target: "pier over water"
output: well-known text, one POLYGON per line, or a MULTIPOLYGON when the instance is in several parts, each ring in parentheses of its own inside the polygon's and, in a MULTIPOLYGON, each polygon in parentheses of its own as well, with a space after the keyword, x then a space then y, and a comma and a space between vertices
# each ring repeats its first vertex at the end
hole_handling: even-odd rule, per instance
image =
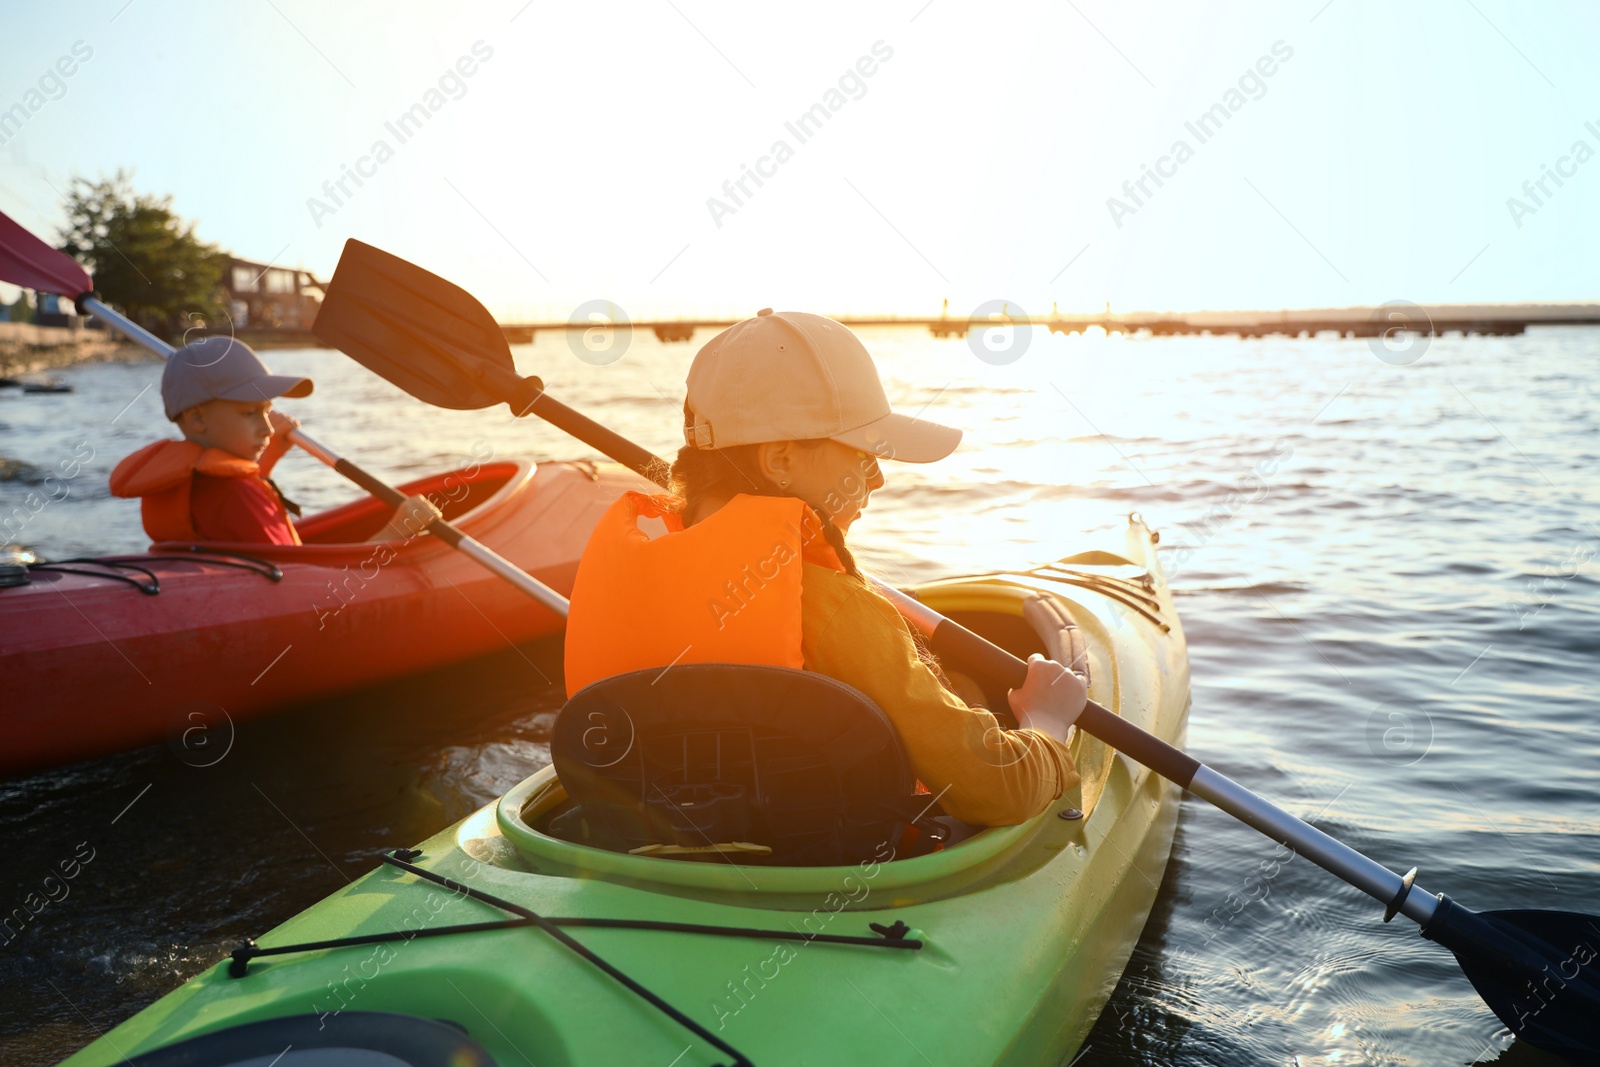
MULTIPOLYGON (((1327 334, 1345 337, 1374 337, 1398 330, 1433 335, 1447 334, 1500 336, 1524 334, 1528 326, 1600 325, 1600 304, 1546 305, 1438 305, 1430 307, 1398 302, 1374 307, 1269 311, 1052 314, 1035 318, 1019 313, 978 318, 951 316, 832 316, 849 327, 906 327, 926 329, 936 337, 963 337, 973 329, 1030 325, 1063 334, 1080 334, 1097 329, 1109 334, 1165 336, 1210 334, 1256 338, 1272 336, 1311 337, 1327 334)), ((651 331, 663 342, 690 341, 698 330, 722 330, 734 324, 735 320, 708 318, 618 322, 613 325, 651 331)), ((538 332, 606 328, 605 320, 501 324, 510 343, 530 343, 538 332)))

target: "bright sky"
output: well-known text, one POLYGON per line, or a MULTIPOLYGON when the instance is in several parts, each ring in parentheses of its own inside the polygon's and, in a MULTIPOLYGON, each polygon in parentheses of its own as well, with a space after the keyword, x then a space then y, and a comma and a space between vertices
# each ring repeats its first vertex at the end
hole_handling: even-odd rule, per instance
POLYGON ((772 5, 686 0, 586 3, 513 0, 475 5, 264 0, 227 4, 109 0, 64 8, 34 3, 8 12, 0 40, 0 172, 0 210, 54 238, 69 178, 132 168, 140 191, 170 195, 203 236, 241 255, 330 275, 347 236, 381 246, 464 285, 505 319, 564 318, 583 301, 612 300, 631 316, 746 315, 765 305, 831 312, 937 313, 944 297, 957 315, 998 298, 1026 311, 1242 308, 1600 299, 1600 259, 1580 236, 1600 234, 1600 8, 1579 2, 1528 5, 1505 0, 1182 2, 959 3, 955 0, 813 3, 780 16, 772 5), (817 104, 825 115, 803 140, 787 126, 817 104), (404 140, 388 126, 422 105, 404 140))

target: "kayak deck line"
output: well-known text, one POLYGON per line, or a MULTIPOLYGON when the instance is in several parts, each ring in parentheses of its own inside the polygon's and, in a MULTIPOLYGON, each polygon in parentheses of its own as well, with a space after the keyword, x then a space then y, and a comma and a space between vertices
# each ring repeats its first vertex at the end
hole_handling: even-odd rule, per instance
POLYGON ((899 920, 891 926, 869 924, 881 936, 872 938, 726 926, 632 919, 560 918, 539 915, 517 904, 414 865, 409 861, 421 858, 421 850, 401 848, 380 855, 381 860, 408 873, 518 916, 514 919, 419 930, 355 936, 264 949, 252 942, 233 951, 226 974, 235 979, 247 977, 251 958, 341 948, 428 936, 434 937, 521 927, 539 927, 697 1036, 734 1057, 735 1064, 752 1064, 751 1060, 585 946, 559 931, 563 926, 647 930, 764 940, 819 941, 826 943, 896 949, 918 950, 924 946, 922 940, 906 937, 911 928, 899 920))
POLYGON ((945 582, 980 579, 1019 578, 1035 581, 1042 579, 1057 584, 1087 589, 1122 604, 1161 629, 1163 633, 1170 632, 1170 625, 1163 616, 1160 595, 1165 583, 1159 583, 1149 570, 1139 570, 1138 565, 1120 555, 1104 551, 1093 551, 1074 555, 1015 574, 1005 573, 960 576, 941 580, 945 582), (1075 568, 1093 566, 1137 571, 1131 578, 1075 568))
POLYGON ((257 574, 273 582, 281 582, 283 570, 266 560, 244 554, 209 550, 190 545, 191 555, 152 554, 93 557, 76 557, 24 565, 29 573, 46 572, 73 574, 97 578, 108 578, 128 583, 146 595, 153 596, 161 594, 160 577, 142 563, 164 561, 193 561, 204 556, 205 562, 224 567, 234 567, 257 574), (148 579, 144 582, 118 571, 126 569, 138 572, 148 579), (100 571, 85 570, 68 564, 102 567, 100 571))
MULTIPOLYGON (((868 923, 876 936, 803 933, 793 929, 770 929, 621 918, 544 916, 542 920, 525 917, 407 931, 394 931, 278 946, 262 946, 252 939, 232 951, 228 977, 246 978, 252 959, 426 937, 435 937, 548 924, 561 927, 645 930, 767 940, 784 940, 919 951, 925 945, 902 920, 892 924, 868 923)), ((520 906, 411 863, 423 855, 418 849, 400 848, 380 854, 380 861, 471 898, 514 913, 520 906)))

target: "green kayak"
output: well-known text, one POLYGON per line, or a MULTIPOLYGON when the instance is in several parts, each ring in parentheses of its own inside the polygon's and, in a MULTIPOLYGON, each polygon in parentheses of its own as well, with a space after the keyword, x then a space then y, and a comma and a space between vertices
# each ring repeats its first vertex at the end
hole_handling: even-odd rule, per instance
MULTIPOLYGON (((75 1067, 223 1064, 286 1067, 326 1064, 502 1065, 913 1064, 1059 1064, 1071 1061, 1116 984, 1145 923, 1168 860, 1178 809, 1178 788, 1078 731, 1070 743, 1083 781, 1029 823, 983 830, 944 820, 951 833, 891 838, 850 865, 775 865, 761 842, 725 836, 707 848, 600 848, 573 831, 581 813, 550 766, 491 805, 415 848, 387 854, 376 869, 202 973, 66 1061, 75 1067)), ((1088 551, 1032 571, 943 580, 914 588, 916 598, 1022 656, 1035 651, 1088 665, 1091 698, 1171 744, 1182 744, 1190 697, 1186 649, 1150 532, 1135 516, 1115 551, 1088 551)), ((986 692, 988 706, 1004 708, 1004 693, 986 692)), ((952 684, 984 685, 952 673, 952 684)))

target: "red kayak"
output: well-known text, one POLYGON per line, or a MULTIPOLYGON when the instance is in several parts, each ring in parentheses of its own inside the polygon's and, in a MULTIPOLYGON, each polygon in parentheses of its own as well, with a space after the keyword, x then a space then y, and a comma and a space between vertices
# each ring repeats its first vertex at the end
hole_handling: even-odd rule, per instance
MULTIPOLYGON (((156 543, 145 555, 34 565, 27 584, 0 589, 0 775, 42 768, 170 739, 186 760, 206 761, 213 728, 307 700, 442 666, 558 632, 565 620, 426 533, 405 544, 362 543, 381 529, 390 512, 376 499, 366 498, 299 521, 303 546, 156 543)), ((400 487, 406 495, 427 494, 466 532, 563 594, 570 592, 579 557, 600 515, 621 492, 644 484, 627 472, 572 463, 531 464, 501 461, 436 475, 400 487)))

